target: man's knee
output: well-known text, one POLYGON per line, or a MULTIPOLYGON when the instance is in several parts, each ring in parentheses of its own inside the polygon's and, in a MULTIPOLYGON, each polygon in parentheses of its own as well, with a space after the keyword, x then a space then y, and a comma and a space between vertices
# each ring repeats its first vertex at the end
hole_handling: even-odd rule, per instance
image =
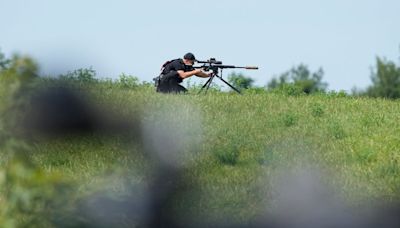
POLYGON ((158 88, 157 86, 157 92, 164 93, 186 93, 187 91, 188 90, 184 87, 178 84, 174 83, 171 83, 167 84, 160 84, 158 88))
POLYGON ((186 88, 185 88, 179 84, 182 80, 177 72, 171 72, 163 76, 160 83, 157 88, 157 92, 164 93, 185 93, 187 92, 186 88))

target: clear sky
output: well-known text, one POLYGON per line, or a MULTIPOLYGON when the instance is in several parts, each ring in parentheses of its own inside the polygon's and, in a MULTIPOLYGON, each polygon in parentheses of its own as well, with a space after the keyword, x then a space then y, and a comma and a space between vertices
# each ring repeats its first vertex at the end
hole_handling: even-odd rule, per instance
POLYGON ((399 63, 400 50, 400 0, 283 0, 279 1, 261 0, 151 0, 144 1, 129 0, 0 0, 0 45, 1 51, 8 55, 14 53, 29 54, 38 61, 44 74, 64 73, 69 70, 93 66, 99 76, 116 77, 122 72, 135 75, 141 79, 149 81, 159 73, 160 65, 167 60, 183 56, 186 52, 191 51, 200 59, 217 58, 230 65, 259 65, 260 71, 248 71, 244 74, 255 79, 258 85, 265 85, 273 76, 283 72, 300 63, 307 64, 314 72, 321 66, 325 71, 325 78, 331 90, 349 90, 355 86, 363 88, 370 84, 370 68, 374 65, 376 56, 382 56, 399 63))

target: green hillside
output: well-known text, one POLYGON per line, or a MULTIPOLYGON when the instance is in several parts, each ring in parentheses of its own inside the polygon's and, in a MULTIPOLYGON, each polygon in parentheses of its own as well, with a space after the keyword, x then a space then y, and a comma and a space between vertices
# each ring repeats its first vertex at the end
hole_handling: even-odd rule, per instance
MULTIPOLYGON (((1 183, 6 186, 11 183, 9 190, 2 193, 0 204, 5 204, 11 211, 3 210, 1 215, 4 222, 31 221, 33 215, 39 221, 47 221, 49 211, 57 211, 60 203, 69 206, 61 210, 64 217, 71 213, 75 219, 79 202, 98 194, 124 201, 130 194, 140 195, 141 189, 149 187, 159 165, 174 167, 182 171, 180 187, 186 191, 173 198, 172 210, 182 215, 198 218, 207 216, 211 222, 226 219, 239 222, 248 222, 274 206, 274 185, 279 175, 299 172, 303 170, 316 170, 323 176, 322 182, 333 189, 351 205, 358 207, 381 199, 394 203, 399 196, 400 178, 400 140, 399 101, 348 97, 341 94, 326 94, 306 96, 288 96, 278 93, 260 93, 239 95, 231 93, 212 92, 206 95, 198 95, 193 91, 187 95, 157 95, 149 86, 130 89, 122 88, 114 84, 98 83, 91 85, 81 85, 72 91, 85 92, 98 114, 108 113, 116 121, 126 121, 132 129, 99 133, 93 132, 47 137, 35 135, 28 139, 18 139, 7 134, 6 114, 11 112, 5 99, 2 105, 3 138, 2 169, 3 177, 1 183), (27 205, 31 202, 42 206, 32 207, 33 213, 25 214, 16 203, 21 197, 27 205), (21 159, 21 147, 25 152, 21 159), (29 174, 36 178, 30 179, 29 174)), ((3 89, 2 97, 7 97, 3 89)))

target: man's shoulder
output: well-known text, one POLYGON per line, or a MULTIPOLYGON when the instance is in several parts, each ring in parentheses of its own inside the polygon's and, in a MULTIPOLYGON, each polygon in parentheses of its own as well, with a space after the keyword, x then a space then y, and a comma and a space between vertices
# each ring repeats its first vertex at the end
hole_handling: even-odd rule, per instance
POLYGON ((171 64, 175 69, 176 70, 183 70, 185 69, 185 65, 182 59, 175 59, 177 60, 173 60, 171 63, 171 64))
POLYGON ((178 64, 184 64, 183 60, 181 59, 174 59, 176 60, 171 60, 171 63, 178 64))

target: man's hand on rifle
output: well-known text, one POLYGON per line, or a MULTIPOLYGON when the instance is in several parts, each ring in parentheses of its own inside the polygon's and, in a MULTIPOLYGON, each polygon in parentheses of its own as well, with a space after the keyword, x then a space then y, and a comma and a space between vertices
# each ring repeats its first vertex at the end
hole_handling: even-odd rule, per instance
POLYGON ((206 78, 211 77, 212 75, 212 73, 204 72, 203 70, 205 69, 196 69, 196 71, 195 69, 196 73, 195 75, 199 77, 206 78))

